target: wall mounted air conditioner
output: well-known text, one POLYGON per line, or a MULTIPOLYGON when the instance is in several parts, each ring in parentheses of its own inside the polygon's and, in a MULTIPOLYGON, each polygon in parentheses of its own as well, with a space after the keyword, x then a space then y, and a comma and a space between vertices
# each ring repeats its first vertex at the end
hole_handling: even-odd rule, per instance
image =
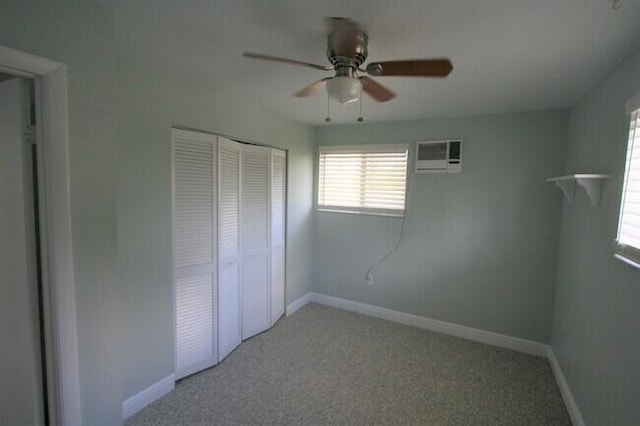
POLYGON ((438 141, 421 141, 417 142, 416 152, 415 173, 461 173, 461 148, 462 140, 440 140, 438 141))

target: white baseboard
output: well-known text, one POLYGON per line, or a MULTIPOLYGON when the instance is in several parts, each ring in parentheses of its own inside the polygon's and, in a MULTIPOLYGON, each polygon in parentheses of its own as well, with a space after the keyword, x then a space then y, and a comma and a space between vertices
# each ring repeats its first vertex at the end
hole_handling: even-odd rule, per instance
MULTIPOLYGON (((432 319, 326 295, 310 292, 286 306, 286 315, 289 316, 309 303, 313 302, 416 327, 446 334, 534 355, 546 357, 550 365, 562 397, 574 426, 585 426, 585 423, 553 350, 549 345, 514 337, 432 319)), ((123 416, 125 420, 174 389, 175 378, 172 374, 124 401, 122 405, 123 416)))
POLYGON ((459 325, 401 312, 317 293, 311 293, 304 296, 305 302, 297 307, 297 310, 309 302, 314 302, 379 318, 471 340, 547 358, 566 407, 574 426, 585 426, 584 420, 567 382, 552 348, 546 344, 459 325))
POLYGON ((551 346, 548 346, 547 353, 547 359, 550 365, 559 389, 572 422, 574 426, 585 426, 585 423, 580 411, 562 371, 559 363, 551 346))
POLYGON ((122 411, 124 420, 132 416, 150 404, 173 390, 175 385, 175 378, 173 373, 171 375, 153 384, 140 392, 125 400, 122 404, 122 411))
POLYGON ((287 304, 286 311, 286 316, 288 316, 292 314, 303 307, 310 302, 312 297, 313 293, 310 292, 305 295, 297 299, 288 305, 287 304))
POLYGON ((519 338, 482 330, 396 311, 339 298, 322 294, 312 293, 310 301, 371 316, 450 335, 530 354, 546 357, 548 345, 519 338))

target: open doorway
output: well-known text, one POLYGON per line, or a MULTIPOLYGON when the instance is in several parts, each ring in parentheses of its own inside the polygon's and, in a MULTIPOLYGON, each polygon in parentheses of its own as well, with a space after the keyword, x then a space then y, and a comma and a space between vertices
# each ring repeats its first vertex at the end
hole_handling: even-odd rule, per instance
POLYGON ((82 424, 78 355, 70 203, 67 113, 67 72, 64 64, 0 45, 0 103, 4 104, 0 119, 10 114, 8 133, 0 138, 0 175, 0 224, 2 228, 2 265, 0 289, 1 327, 0 389, 3 393, 0 402, 0 424, 23 424, 78 425, 82 424))
POLYGON ((33 130, 36 124, 34 81, 5 73, 0 73, 0 263, 0 345, 0 424, 11 424, 50 425, 47 389, 47 367, 45 350, 44 321, 38 190, 38 153, 33 130))

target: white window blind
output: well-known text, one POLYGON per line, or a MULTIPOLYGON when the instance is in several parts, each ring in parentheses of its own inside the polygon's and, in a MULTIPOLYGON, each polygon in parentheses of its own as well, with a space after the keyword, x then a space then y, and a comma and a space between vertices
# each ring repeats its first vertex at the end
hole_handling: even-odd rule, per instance
POLYGON ((319 147, 318 206, 319 210, 365 213, 399 216, 403 215, 405 207, 407 160, 407 145, 375 145, 328 147, 319 147))
POLYGON ((621 255, 639 264, 640 264, 640 105, 634 105, 634 109, 631 113, 629 136, 625 167, 625 171, 617 239, 617 252, 621 255))

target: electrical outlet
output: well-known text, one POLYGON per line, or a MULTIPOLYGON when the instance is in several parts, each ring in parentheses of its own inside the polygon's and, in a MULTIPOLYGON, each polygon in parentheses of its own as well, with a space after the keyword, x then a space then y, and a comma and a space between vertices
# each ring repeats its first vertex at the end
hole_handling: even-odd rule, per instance
POLYGON ((365 277, 365 284, 369 285, 373 285, 374 281, 374 277, 372 272, 368 271, 365 277))

